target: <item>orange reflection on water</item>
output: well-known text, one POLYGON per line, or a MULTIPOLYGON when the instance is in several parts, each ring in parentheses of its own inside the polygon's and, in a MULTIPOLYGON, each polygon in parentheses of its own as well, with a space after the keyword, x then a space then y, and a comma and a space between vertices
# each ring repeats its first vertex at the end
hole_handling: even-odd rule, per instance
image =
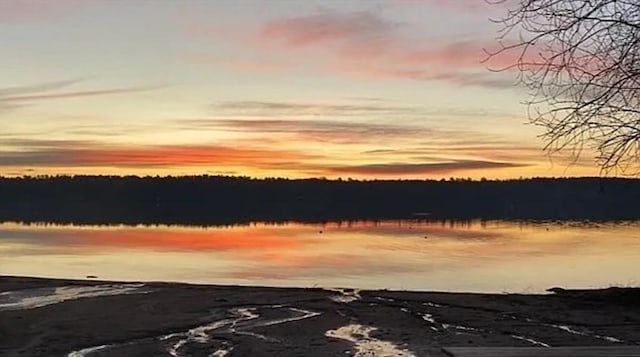
POLYGON ((180 250, 208 250, 215 251, 238 250, 273 249, 295 249, 301 242, 293 237, 278 235, 264 229, 226 229, 222 230, 174 229, 138 229, 96 230, 89 232, 76 232, 69 235, 69 239, 84 245, 95 246, 105 246, 119 248, 133 248, 142 249, 146 248, 171 251, 180 250))
POLYGON ((611 284, 633 284, 640 269, 640 239, 638 223, 616 223, 600 225, 508 222, 442 222, 386 221, 318 224, 254 225, 204 228, 167 226, 137 227, 28 226, 13 224, 0 224, 0 266, 3 274, 67 277, 81 277, 91 274, 106 279, 129 280, 163 280, 212 283, 286 286, 342 286, 420 290, 481 291, 541 291, 550 286, 602 287, 611 284))

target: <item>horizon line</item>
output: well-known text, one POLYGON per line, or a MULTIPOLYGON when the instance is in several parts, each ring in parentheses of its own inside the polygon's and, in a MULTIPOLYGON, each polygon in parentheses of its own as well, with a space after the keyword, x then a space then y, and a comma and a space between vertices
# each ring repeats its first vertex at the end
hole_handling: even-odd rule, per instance
POLYGON ((349 177, 345 178, 309 177, 303 177, 293 178, 278 176, 272 176, 258 177, 239 175, 213 175, 209 174, 173 175, 138 175, 134 174, 128 175, 83 174, 55 174, 8 176, 0 174, 0 180, 29 179, 38 179, 42 180, 47 179, 74 178, 107 178, 120 179, 127 178, 150 179, 165 179, 169 178, 173 179, 188 178, 225 178, 261 181, 277 180, 284 181, 312 181, 345 182, 405 182, 409 181, 430 182, 447 182, 454 181, 477 182, 501 182, 512 181, 543 180, 577 180, 592 179, 609 180, 613 179, 618 180, 640 180, 640 177, 632 176, 535 176, 512 178, 473 178, 469 177, 453 176, 446 178, 353 178, 349 177))

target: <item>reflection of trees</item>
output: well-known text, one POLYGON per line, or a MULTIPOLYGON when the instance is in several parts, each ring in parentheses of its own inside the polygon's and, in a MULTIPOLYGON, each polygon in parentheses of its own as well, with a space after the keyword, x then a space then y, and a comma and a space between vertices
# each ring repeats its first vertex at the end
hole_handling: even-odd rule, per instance
POLYGON ((570 219, 615 219, 640 218, 640 180, 583 178, 579 179, 539 179, 496 181, 336 181, 313 179, 299 180, 196 176, 158 178, 85 176, 69 177, 61 176, 46 178, 0 178, 0 220, 68 222, 103 224, 111 223, 184 224, 204 225, 211 224, 233 224, 263 221, 279 224, 289 220, 316 222, 335 220, 359 220, 406 219, 416 212, 430 212, 429 220, 446 219, 460 219, 452 225, 467 224, 463 220, 475 218, 570 219))

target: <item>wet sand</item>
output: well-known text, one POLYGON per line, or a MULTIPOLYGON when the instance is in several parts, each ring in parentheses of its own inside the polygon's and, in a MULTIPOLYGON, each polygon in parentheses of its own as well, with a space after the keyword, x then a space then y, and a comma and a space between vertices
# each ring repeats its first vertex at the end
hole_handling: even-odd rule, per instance
POLYGON ((442 293, 428 292, 372 291, 192 285, 173 283, 121 283, 92 280, 64 280, 10 277, 0 277, 0 356, 324 356, 345 355, 368 356, 447 356, 440 347, 500 346, 519 347, 640 345, 640 289, 561 290, 545 295, 442 293))

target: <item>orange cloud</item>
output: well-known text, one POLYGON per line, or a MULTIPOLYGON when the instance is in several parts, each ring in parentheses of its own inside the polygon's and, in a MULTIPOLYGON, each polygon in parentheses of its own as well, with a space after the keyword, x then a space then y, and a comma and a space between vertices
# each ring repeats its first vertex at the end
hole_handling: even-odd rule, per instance
POLYGON ((108 150, 97 150, 84 153, 80 156, 80 160, 88 164, 99 165, 112 164, 128 166, 144 166, 205 165, 216 164, 238 166, 272 166, 284 160, 297 160, 310 158, 310 156, 294 152, 286 151, 259 149, 248 149, 219 146, 165 146, 163 147, 119 148, 108 150))
POLYGON ((67 143, 60 141, 53 145, 43 146, 33 149, 5 152, 0 155, 0 166, 72 166, 147 167, 200 166, 234 166, 260 168, 295 168, 300 161, 318 158, 318 156, 292 151, 274 149, 242 148, 218 145, 202 146, 107 146, 96 144, 72 146, 78 142, 67 143))

